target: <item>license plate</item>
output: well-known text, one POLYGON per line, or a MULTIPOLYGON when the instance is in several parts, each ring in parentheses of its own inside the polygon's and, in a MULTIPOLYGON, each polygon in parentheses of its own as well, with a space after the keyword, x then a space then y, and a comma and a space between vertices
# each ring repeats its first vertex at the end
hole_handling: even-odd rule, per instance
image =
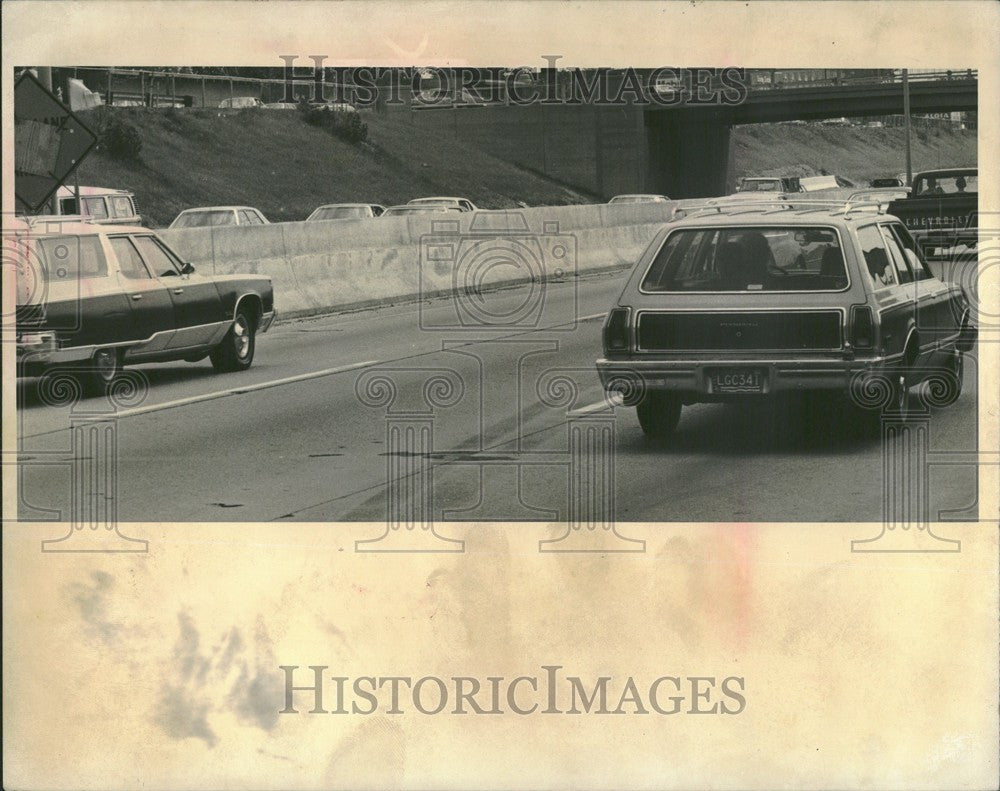
POLYGON ((760 369, 718 369, 711 372, 710 379, 713 393, 762 393, 765 379, 764 371, 760 369))

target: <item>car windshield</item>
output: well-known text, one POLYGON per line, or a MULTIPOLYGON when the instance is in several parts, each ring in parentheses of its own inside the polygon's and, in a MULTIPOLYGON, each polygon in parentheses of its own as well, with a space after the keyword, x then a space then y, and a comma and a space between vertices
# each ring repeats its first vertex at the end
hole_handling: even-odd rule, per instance
POLYGON ((234 212, 230 210, 209 210, 207 211, 195 211, 179 215, 171 226, 176 228, 236 225, 236 220, 234 212))
POLYGON ((738 191, 740 192, 781 191, 781 184, 779 179, 754 179, 752 180, 744 180, 740 185, 738 191))
POLYGON ((956 174, 952 175, 929 176, 931 175, 918 176, 915 180, 912 194, 917 196, 926 195, 943 195, 977 193, 977 174, 967 175, 956 174))
POLYGON ((442 204, 428 204, 424 205, 414 205, 398 207, 391 207, 387 209, 382 216, 391 215, 404 215, 434 213, 451 211, 451 208, 442 204))
POLYGON ((660 202, 664 200, 663 198, 653 195, 625 195, 623 196, 616 196, 609 202, 614 203, 635 203, 660 202))
POLYGON ((678 229, 670 233, 642 281, 641 290, 646 292, 721 291, 831 291, 845 289, 848 282, 844 261, 837 234, 832 228, 812 227, 735 227, 731 228, 678 229))
POLYGON ((364 218, 371 216, 369 210, 365 207, 324 207, 316 210, 309 219, 314 220, 330 220, 341 219, 364 218))

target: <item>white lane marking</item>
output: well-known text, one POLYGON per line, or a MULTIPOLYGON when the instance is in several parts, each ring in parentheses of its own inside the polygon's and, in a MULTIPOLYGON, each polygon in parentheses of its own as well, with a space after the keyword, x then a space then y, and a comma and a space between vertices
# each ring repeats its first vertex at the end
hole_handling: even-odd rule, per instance
POLYGON ((221 398, 232 395, 242 394, 266 389, 296 382, 313 379, 374 365, 380 361, 372 360, 307 373, 240 387, 198 395, 126 410, 114 413, 113 417, 118 418, 129 417, 221 398))
POLYGON ((622 406, 621 397, 619 393, 611 393, 606 398, 596 403, 567 412, 568 417, 582 416, 603 410, 610 409, 614 407, 622 406))
POLYGON ((609 314, 606 310, 605 312, 594 314, 588 316, 580 317, 577 321, 581 322, 605 317, 609 314))

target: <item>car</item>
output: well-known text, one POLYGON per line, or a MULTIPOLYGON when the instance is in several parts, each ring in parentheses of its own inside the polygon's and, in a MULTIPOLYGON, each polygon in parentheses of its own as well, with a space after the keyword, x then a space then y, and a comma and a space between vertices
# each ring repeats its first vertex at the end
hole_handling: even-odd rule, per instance
POLYGON ((441 204, 457 208, 462 212, 476 211, 477 207, 468 199, 452 197, 428 197, 424 198, 419 198, 408 201, 408 205, 420 205, 441 204))
POLYGON ((213 206, 188 209, 181 212, 170 224, 168 228, 214 227, 240 225, 260 225, 270 223, 258 209, 245 206, 213 206))
POLYGON ((263 102, 259 97, 246 96, 244 97, 238 97, 228 98, 220 102, 219 109, 236 109, 259 108, 264 106, 263 102))
POLYGON ((356 219, 379 217, 385 210, 383 206, 376 204, 344 203, 342 204, 328 204, 317 207, 305 220, 310 221, 356 219))
POLYGON ((608 202, 609 204, 652 203, 662 203, 671 202, 667 196, 654 194, 628 194, 626 195, 618 195, 611 198, 608 202))
POLYGON ((925 256, 934 259, 949 259, 960 250, 974 250, 978 244, 978 170, 967 167, 922 171, 914 176, 910 193, 893 200, 887 210, 901 219, 918 242, 925 256))
POLYGON ((840 176, 832 174, 824 174, 819 176, 803 177, 800 180, 800 187, 803 192, 812 192, 826 190, 833 190, 843 188, 856 188, 855 184, 849 180, 840 176))
POLYGON ((742 177, 737 185, 736 193, 756 193, 760 192, 771 193, 791 193, 800 192, 800 177, 785 176, 787 177, 742 177))
POLYGON ((68 368, 90 388, 105 388, 115 382, 126 364, 175 360, 198 361, 208 357, 218 372, 247 370, 253 362, 257 334, 266 332, 276 316, 271 278, 258 275, 203 276, 175 253, 155 232, 141 226, 105 226, 92 223, 59 223, 58 232, 13 219, 4 225, 5 244, 25 263, 17 273, 16 334, 16 358, 18 376, 39 376, 54 368, 68 368))
POLYGON ((71 217, 86 217, 90 222, 108 225, 124 224, 129 225, 140 225, 143 219, 137 214, 135 197, 133 193, 127 190, 90 186, 81 186, 77 188, 62 186, 57 189, 55 200, 55 215, 45 215, 52 218, 71 217), (75 190, 79 189, 79 201, 75 190))
POLYGON ((897 175, 897 177, 888 177, 876 178, 869 181, 869 186, 873 188, 881 188, 904 187, 904 179, 900 179, 897 175))
POLYGON ((390 206, 380 215, 381 217, 400 216, 406 216, 441 213, 463 213, 462 209, 444 204, 412 204, 390 206))
POLYGON ((711 205, 663 226, 635 266, 603 325, 603 356, 595 362, 604 389, 635 409, 644 434, 667 441, 678 425, 683 406, 701 402, 758 400, 781 393, 819 391, 849 394, 859 406, 882 407, 906 418, 909 388, 936 376, 939 406, 955 401, 962 390, 963 355, 974 345, 976 331, 969 304, 960 286, 935 279, 902 222, 874 206, 792 205, 776 201, 771 204, 711 205))

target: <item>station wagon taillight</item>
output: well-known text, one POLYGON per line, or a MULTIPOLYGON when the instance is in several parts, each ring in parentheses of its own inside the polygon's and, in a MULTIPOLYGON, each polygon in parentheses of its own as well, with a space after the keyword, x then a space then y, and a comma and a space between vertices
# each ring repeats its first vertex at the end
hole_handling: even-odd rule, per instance
POLYGON ((606 320, 603 331, 603 345, 605 354, 628 351, 628 308, 616 307, 610 311, 606 320))
POLYGON ((852 346, 856 349, 870 349, 874 347, 875 341, 875 330, 873 313, 871 307, 866 305, 856 305, 851 308, 850 329, 849 336, 852 346))

